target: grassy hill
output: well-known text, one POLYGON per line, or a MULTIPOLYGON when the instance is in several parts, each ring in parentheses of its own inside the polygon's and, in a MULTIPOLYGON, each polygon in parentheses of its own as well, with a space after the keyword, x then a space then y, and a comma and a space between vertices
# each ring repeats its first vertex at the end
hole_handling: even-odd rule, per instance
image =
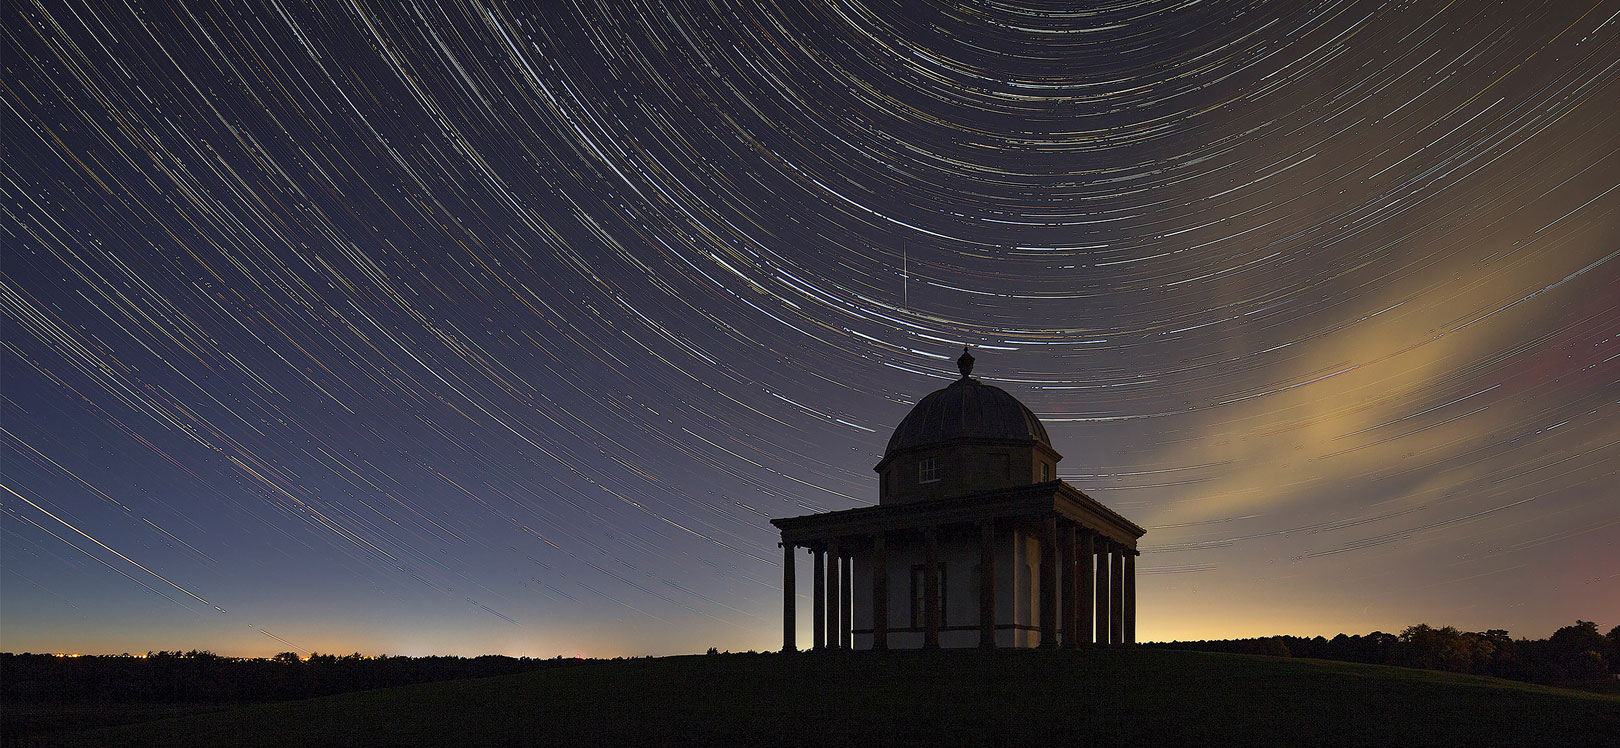
POLYGON ((1615 745, 1620 733, 1620 698, 1480 677, 1336 662, 1140 649, 1090 651, 898 652, 881 655, 717 655, 622 661, 501 677, 436 683, 237 708, 65 736, 61 744, 111 746, 204 745, 278 746, 611 745, 993 745, 1014 743, 1141 746, 1164 745, 1615 745))

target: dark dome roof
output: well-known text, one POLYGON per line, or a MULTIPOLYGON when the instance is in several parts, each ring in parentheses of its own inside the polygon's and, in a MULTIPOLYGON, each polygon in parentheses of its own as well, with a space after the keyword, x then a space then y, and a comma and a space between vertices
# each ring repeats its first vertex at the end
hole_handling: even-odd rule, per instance
MULTIPOLYGON (((1045 428, 1037 416, 1008 392, 965 375, 963 378, 924 397, 897 426, 885 450, 885 458, 900 451, 966 438, 1027 441, 1035 441, 1050 448, 1051 444, 1045 428)), ((964 369, 970 370, 970 358, 964 369)))

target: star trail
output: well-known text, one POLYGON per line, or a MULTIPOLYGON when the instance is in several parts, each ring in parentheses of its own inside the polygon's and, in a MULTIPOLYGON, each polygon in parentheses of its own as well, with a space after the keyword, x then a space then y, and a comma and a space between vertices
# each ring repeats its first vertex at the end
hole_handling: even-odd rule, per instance
POLYGON ((1359 633, 1425 622, 1539 638, 1577 619, 1620 620, 1620 0, 1219 2, 1127 0, 1076 10, 1063 3, 763 2, 135 3, 19 0, 5 4, 0 527, 0 646, 9 651, 333 651, 611 656, 779 647, 780 557, 768 519, 875 504, 882 445, 913 402, 956 377, 952 356, 973 345, 981 378, 1013 393, 1047 421, 1064 478, 1149 529, 1139 558, 1140 640, 1359 633))

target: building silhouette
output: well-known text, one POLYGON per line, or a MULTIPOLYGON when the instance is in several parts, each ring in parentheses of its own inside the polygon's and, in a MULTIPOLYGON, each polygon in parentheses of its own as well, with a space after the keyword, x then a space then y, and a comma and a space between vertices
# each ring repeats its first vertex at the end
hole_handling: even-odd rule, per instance
POLYGON ((813 561, 812 625, 814 649, 841 649, 1045 647, 1135 643, 1135 544, 1146 531, 1055 476, 1060 458, 1038 417, 1009 393, 971 377, 974 359, 966 349, 957 362, 962 378, 920 400, 896 428, 878 465, 879 501, 877 506, 770 520, 781 532, 784 555, 784 650, 796 650, 796 549, 805 548, 813 561))

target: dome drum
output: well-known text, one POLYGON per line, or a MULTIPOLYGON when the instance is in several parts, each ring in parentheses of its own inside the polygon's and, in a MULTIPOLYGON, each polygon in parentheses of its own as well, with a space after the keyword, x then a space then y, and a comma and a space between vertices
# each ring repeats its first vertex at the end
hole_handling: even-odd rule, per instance
POLYGON ((963 438, 911 449, 888 455, 875 467, 880 477, 879 505, 945 498, 984 491, 1045 482, 1056 479, 1055 466, 1062 457, 1049 446, 1027 440, 963 438))

